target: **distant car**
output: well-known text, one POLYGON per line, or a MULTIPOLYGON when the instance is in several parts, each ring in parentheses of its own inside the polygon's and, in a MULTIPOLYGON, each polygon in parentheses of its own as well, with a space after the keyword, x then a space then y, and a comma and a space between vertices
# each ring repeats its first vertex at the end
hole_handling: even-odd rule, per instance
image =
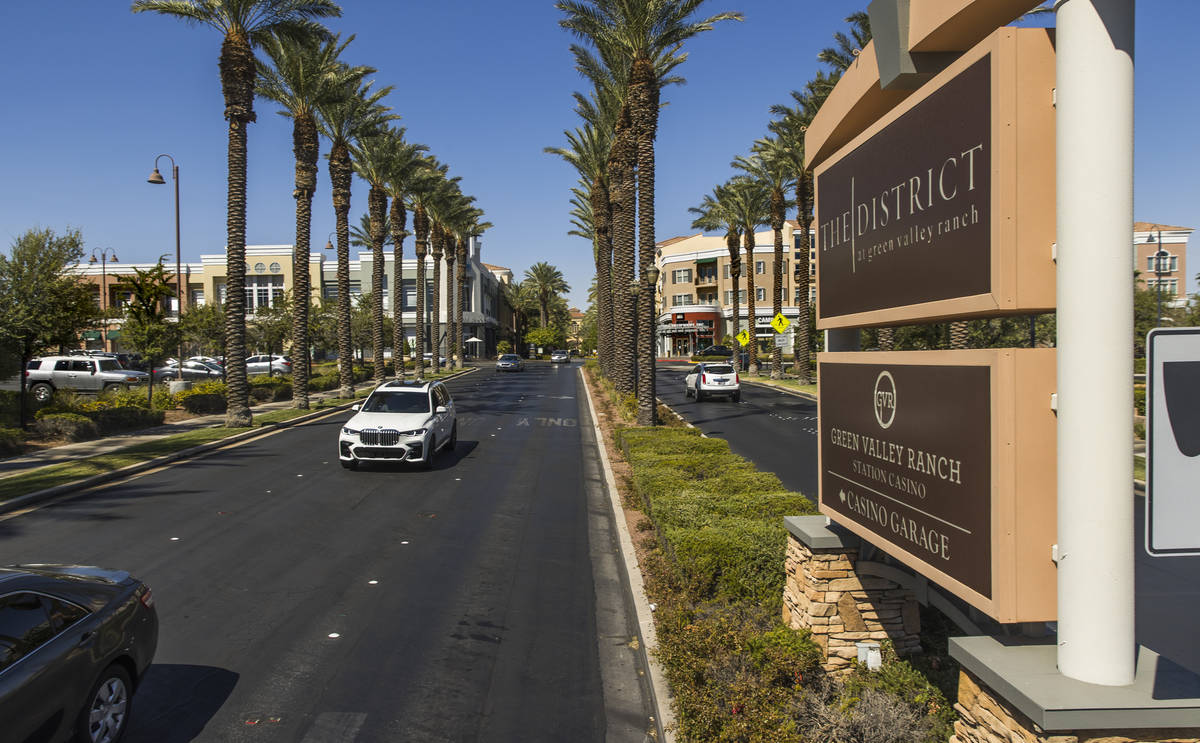
POLYGON ((219 367, 223 366, 222 362, 215 357, 205 356, 193 356, 186 359, 189 361, 196 361, 219 367))
POLYGON ((503 354, 498 357, 496 368, 496 372, 507 371, 524 371, 525 367, 525 362, 518 354, 503 354))
POLYGON ((726 396, 734 402, 740 402, 740 376, 730 363, 699 363, 684 377, 685 389, 685 397, 695 397, 697 402, 703 402, 706 398, 714 396, 726 396))
POLYGON ((570 354, 568 350, 553 350, 550 357, 551 363, 570 363, 570 354))
POLYGON ((218 365, 197 361, 188 360, 183 363, 182 372, 178 364, 169 364, 154 370, 154 376, 157 381, 169 382, 181 379, 191 381, 201 381, 213 379, 218 380, 223 377, 223 371, 218 365))
POLYGON ((714 356, 733 357, 733 351, 729 346, 721 345, 712 345, 696 352, 695 356, 714 356))
MULTIPOLYGON (((433 366, 433 355, 430 351, 423 354, 423 359, 426 366, 433 366)), ((446 366, 448 360, 444 357, 438 357, 438 366, 446 366)))
POLYGON ((437 453, 446 448, 453 450, 457 442, 457 427, 454 403, 448 389, 440 382, 391 381, 376 387, 362 404, 353 406, 356 413, 340 430, 338 445, 339 461, 344 468, 354 469, 363 461, 400 462, 417 462, 427 469, 431 467, 437 453))
POLYGON ((154 657, 158 640, 158 620, 150 587, 123 571, 81 566, 25 565, 0 568, 0 738, 6 741, 48 741, 52 743, 118 741, 128 724, 133 696, 154 657))
POLYGON ((149 377, 146 373, 123 368, 117 358, 105 356, 76 355, 72 356, 51 356, 34 359, 27 363, 25 372, 27 388, 38 402, 45 402, 51 399, 55 391, 59 389, 94 393, 123 388, 146 382, 149 377))
POLYGON ((252 376, 268 374, 273 377, 279 377, 292 372, 292 362, 288 356, 272 355, 259 355, 246 358, 246 370, 247 376, 252 376))

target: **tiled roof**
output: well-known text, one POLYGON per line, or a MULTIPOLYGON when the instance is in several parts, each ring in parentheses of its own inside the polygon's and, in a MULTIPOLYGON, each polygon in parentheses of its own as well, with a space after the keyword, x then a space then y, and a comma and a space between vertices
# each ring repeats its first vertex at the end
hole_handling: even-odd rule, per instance
POLYGON ((487 268, 491 271, 510 271, 512 269, 505 267, 484 263, 482 265, 487 268))
POLYGON ((1195 228, 1166 225, 1154 223, 1142 222, 1135 222, 1133 228, 1134 232, 1149 232, 1161 230, 1164 231, 1191 231, 1195 228))

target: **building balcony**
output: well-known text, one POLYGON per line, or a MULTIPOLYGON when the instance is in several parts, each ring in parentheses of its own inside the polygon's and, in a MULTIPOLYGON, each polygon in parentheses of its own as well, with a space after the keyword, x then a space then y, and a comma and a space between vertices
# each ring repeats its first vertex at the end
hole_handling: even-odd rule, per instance
POLYGON ((716 273, 711 274, 697 274, 693 284, 698 288, 705 287, 716 286, 718 282, 718 278, 716 273))

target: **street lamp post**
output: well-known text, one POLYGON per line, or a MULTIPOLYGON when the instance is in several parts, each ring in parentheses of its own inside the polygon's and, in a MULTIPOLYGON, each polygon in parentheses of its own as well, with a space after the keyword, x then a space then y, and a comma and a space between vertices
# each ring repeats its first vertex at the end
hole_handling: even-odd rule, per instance
POLYGON ((118 261, 115 251, 110 248, 93 249, 89 263, 94 265, 99 259, 102 267, 102 279, 100 287, 101 303, 101 311, 103 315, 103 331, 102 346, 109 351, 113 350, 109 347, 108 330, 108 289, 106 277, 106 260, 118 261))
MULTIPOLYGON (((171 155, 167 154, 161 154, 155 158, 153 171, 147 180, 150 184, 165 185, 165 180, 157 168, 160 158, 167 157, 172 162, 172 179, 174 186, 175 218, 176 268, 175 280, 176 284, 177 316, 177 322, 181 319, 183 303, 180 239, 180 211, 179 188, 179 169, 171 155)), ((183 346, 182 333, 180 333, 177 360, 181 370, 183 362, 183 346)))
POLYGON ((1162 286, 1163 262, 1170 256, 1162 247, 1161 229, 1156 231, 1157 241, 1157 250, 1155 254, 1155 261, 1154 265, 1156 281, 1157 314, 1156 327, 1160 327, 1162 323, 1162 314, 1161 310, 1162 300, 1162 286))

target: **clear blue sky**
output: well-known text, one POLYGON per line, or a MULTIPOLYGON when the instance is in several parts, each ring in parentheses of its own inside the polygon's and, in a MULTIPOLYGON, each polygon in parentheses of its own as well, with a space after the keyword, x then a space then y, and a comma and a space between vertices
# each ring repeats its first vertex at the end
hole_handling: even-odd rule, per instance
MULTIPOLYGON (((0 182, 0 240, 5 248, 30 227, 80 228, 89 248, 112 247, 123 262, 151 261, 174 252, 172 188, 145 183, 156 154, 171 153, 181 168, 183 260, 223 251, 225 239, 226 130, 217 68, 218 32, 154 14, 132 15, 125 0, 0 3, 3 114, 0 118, 4 178, 0 182)), ((388 100, 413 140, 427 144, 478 201, 496 227, 484 236, 484 261, 510 267, 519 278, 530 265, 543 259, 560 267, 571 287, 569 302, 583 309, 593 272, 589 243, 569 235, 568 199, 575 172, 541 148, 563 144, 562 130, 577 126, 570 93, 587 87, 571 66, 568 34, 560 29, 552 0, 457 0, 453 2, 343 0, 344 16, 329 23, 333 31, 357 35, 344 58, 378 68, 377 84, 396 86, 388 100)), ((731 174, 728 162, 766 132, 769 105, 787 101, 817 70, 816 54, 866 1, 710 0, 705 11, 741 10, 745 23, 727 23, 687 44, 691 57, 679 70, 689 82, 666 90, 658 138, 657 238, 693 233, 687 208, 731 174)), ((1199 144, 1194 134, 1200 107, 1194 75, 1200 64, 1191 36, 1200 25, 1200 4, 1190 0, 1141 0, 1137 17, 1136 219, 1200 228, 1199 144)), ((289 124, 268 101, 258 101, 249 136, 248 244, 290 244, 294 239, 293 165, 289 124)), ((320 250, 334 225, 327 172, 322 161, 312 232, 314 250, 320 250)), ((366 205, 366 187, 356 181, 350 218, 356 222, 366 205)), ((1191 292, 1200 261, 1193 237, 1188 266, 1191 292)))

